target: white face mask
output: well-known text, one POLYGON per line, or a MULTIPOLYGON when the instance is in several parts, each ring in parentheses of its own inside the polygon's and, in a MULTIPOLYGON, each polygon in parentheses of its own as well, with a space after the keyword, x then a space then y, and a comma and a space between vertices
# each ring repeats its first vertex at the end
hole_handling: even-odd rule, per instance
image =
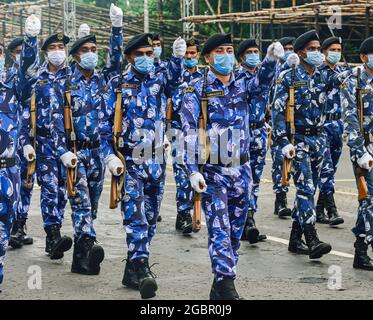
POLYGON ((64 50, 58 50, 56 51, 49 51, 47 54, 48 61, 54 66, 57 67, 61 66, 65 61, 66 59, 66 54, 64 50))

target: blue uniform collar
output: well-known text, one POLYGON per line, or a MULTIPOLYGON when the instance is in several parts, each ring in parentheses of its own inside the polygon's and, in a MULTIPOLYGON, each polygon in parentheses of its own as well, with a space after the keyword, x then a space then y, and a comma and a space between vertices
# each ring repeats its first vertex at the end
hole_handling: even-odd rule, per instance
MULTIPOLYGON (((73 78, 79 81, 81 80, 85 80, 86 79, 84 75, 81 72, 78 67, 77 65, 76 67, 73 74, 73 78)), ((91 77, 89 78, 92 79, 98 79, 99 77, 97 72, 96 69, 95 69, 91 77)))
MULTIPOLYGON (((209 71, 207 83, 210 84, 216 83, 217 84, 220 86, 224 86, 222 82, 216 77, 215 73, 210 70, 209 71)), ((234 81, 235 83, 235 76, 234 72, 231 72, 231 77, 229 81, 226 86, 226 87, 230 86, 234 81)))
POLYGON ((133 72, 132 67, 134 66, 130 65, 129 68, 128 74, 127 75, 127 79, 130 80, 137 79, 135 80, 142 82, 140 81, 145 81, 147 79, 155 79, 155 73, 153 72, 147 73, 149 74, 144 75, 144 78, 142 80, 137 77, 135 72, 133 72))

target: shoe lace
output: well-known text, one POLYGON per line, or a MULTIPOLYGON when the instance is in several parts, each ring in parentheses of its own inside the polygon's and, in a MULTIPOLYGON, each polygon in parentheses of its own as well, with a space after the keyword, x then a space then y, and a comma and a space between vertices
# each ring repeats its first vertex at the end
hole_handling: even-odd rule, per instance
POLYGON ((148 266, 148 270, 151 276, 155 279, 157 278, 157 275, 150 269, 152 268, 156 265, 159 265, 159 263, 154 263, 150 266, 148 266))

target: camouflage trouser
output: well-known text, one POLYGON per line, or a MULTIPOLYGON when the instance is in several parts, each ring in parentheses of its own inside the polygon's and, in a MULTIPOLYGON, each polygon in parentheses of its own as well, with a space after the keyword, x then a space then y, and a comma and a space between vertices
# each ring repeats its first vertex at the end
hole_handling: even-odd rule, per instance
POLYGON ((166 164, 149 163, 137 164, 131 161, 127 161, 126 181, 125 186, 126 194, 123 198, 121 206, 124 227, 126 232, 128 249, 128 255, 131 260, 139 258, 149 258, 149 247, 152 239, 156 232, 156 224, 159 213, 164 191, 166 164))
MULTIPOLYGON (((31 201, 33 188, 31 189, 30 189, 26 187, 27 168, 28 163, 26 159, 24 158, 23 153, 19 152, 19 156, 21 160, 20 168, 21 178, 21 185, 19 201, 17 209, 16 218, 17 219, 27 219, 31 201)), ((32 184, 34 185, 35 178, 36 174, 34 174, 32 178, 32 184)))
POLYGON ((327 148, 324 159, 321 171, 319 183, 319 188, 320 192, 327 194, 334 193, 334 189, 335 181, 334 181, 338 163, 342 153, 343 141, 343 124, 342 120, 327 122, 324 127, 326 134, 326 148, 327 148))
POLYGON ((202 206, 205 213, 208 232, 208 240, 209 252, 212 265, 212 271, 217 281, 221 281, 224 278, 230 278, 235 279, 236 275, 236 269, 239 257, 238 251, 240 246, 240 242, 248 212, 248 202, 252 186, 252 176, 249 161, 245 165, 235 168, 224 168, 212 165, 204 165, 204 175, 208 187, 207 192, 202 195, 202 206))
POLYGON ((257 202, 259 191, 260 180, 264 169, 267 150, 267 131, 266 127, 250 131, 250 135, 251 139, 250 144, 250 163, 253 181, 251 194, 250 199, 249 211, 253 212, 257 212, 257 202))
POLYGON ((356 237, 366 237, 367 243, 373 243, 373 170, 371 170, 365 175, 365 179, 367 183, 368 189, 370 196, 370 201, 365 202, 360 204, 358 208, 356 224, 352 231, 356 237))
POLYGON ((96 238, 96 232, 94 228, 93 223, 97 216, 97 212, 99 201, 103 188, 105 170, 105 166, 103 156, 101 149, 96 149, 92 150, 80 150, 77 154, 78 160, 77 179, 75 187, 76 193, 75 197, 71 198, 70 202, 72 210, 72 218, 75 235, 75 241, 78 241, 83 235, 87 235, 93 238, 96 238))
POLYGON ((16 212, 17 206, 20 190, 20 181, 19 166, 14 166, 6 169, 0 169, 0 284, 2 283, 4 274, 3 272, 4 266, 5 255, 8 244, 10 238, 10 234, 12 225, 16 212))
POLYGON ((309 224, 315 224, 316 220, 316 216, 314 198, 316 187, 317 186, 322 164, 326 150, 325 145, 325 135, 311 136, 296 136, 296 141, 295 148, 296 154, 293 160, 293 176, 296 189, 296 195, 292 217, 303 226, 309 224))
POLYGON ((274 193, 286 192, 287 194, 288 190, 288 186, 283 186, 282 183, 282 170, 283 166, 284 156, 282 153, 282 148, 274 139, 273 135, 272 134, 271 145, 272 167, 271 171, 272 175, 273 189, 274 193))

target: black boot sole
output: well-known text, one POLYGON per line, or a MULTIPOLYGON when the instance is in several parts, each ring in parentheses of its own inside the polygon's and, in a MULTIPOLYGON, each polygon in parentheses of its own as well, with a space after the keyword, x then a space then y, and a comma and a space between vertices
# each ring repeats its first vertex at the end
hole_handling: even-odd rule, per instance
POLYGON ((334 226, 339 225, 344 223, 344 219, 339 217, 340 218, 332 219, 334 220, 329 220, 329 224, 330 226, 334 226))
POLYGON ((259 234, 258 239, 259 242, 263 242, 263 241, 267 240, 267 236, 263 234, 259 234))
POLYGON ((353 266, 353 268, 358 269, 369 271, 373 271, 373 266, 368 267, 370 266, 368 266, 360 265, 356 263, 354 263, 353 266))
POLYGON ((245 231, 246 237, 250 244, 254 244, 259 242, 259 238, 258 240, 259 234, 259 230, 256 228, 247 228, 245 231))
POLYGON ((100 265, 101 263, 104 259, 104 251, 102 247, 97 246, 92 248, 89 258, 88 266, 89 270, 80 267, 79 263, 74 263, 74 260, 71 269, 71 273, 76 273, 84 275, 98 275, 100 272, 100 265))
POLYGON ((291 209, 287 208, 288 209, 283 209, 278 212, 278 217, 281 218, 290 217, 291 215, 291 211, 292 213, 291 209))
POLYGON ((73 243, 71 238, 65 236, 60 239, 60 240, 54 248, 51 248, 49 255, 51 260, 55 260, 62 259, 64 255, 64 252, 68 251, 72 247, 72 243, 73 243))
POLYGON ((182 234, 184 235, 191 234, 193 231, 193 225, 191 224, 186 225, 183 229, 182 227, 182 234))
POLYGON ((10 238, 9 242, 9 246, 10 246, 14 249, 19 249, 23 247, 23 242, 22 240, 18 240, 13 238, 10 238))
POLYGON ((309 258, 312 259, 318 259, 322 257, 324 255, 329 253, 332 249, 332 247, 328 244, 324 243, 322 243, 318 245, 314 250, 309 252, 309 258))
POLYGON ((32 245, 33 243, 33 238, 29 237, 25 238, 23 241, 23 245, 32 245))
POLYGON ((156 296, 156 292, 158 288, 156 281, 152 278, 145 278, 139 285, 139 289, 141 296, 142 299, 148 299, 152 298, 156 296))
POLYGON ((157 218, 157 222, 161 222, 162 220, 162 216, 158 216, 157 218))
POLYGON ((309 250, 300 250, 296 248, 292 247, 288 247, 288 251, 295 254, 302 255, 309 255, 309 250))
POLYGON ((128 288, 135 290, 139 290, 139 284, 137 283, 131 282, 133 281, 128 281, 123 279, 122 281, 122 285, 128 288))

